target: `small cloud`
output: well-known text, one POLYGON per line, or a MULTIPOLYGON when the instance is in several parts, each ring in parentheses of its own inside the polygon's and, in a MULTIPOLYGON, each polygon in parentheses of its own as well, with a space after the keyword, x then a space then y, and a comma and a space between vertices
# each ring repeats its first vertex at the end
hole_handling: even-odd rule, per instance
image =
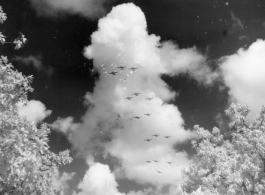
POLYGON ((236 17, 234 13, 231 11, 232 28, 231 31, 232 33, 237 31, 240 30, 244 30, 244 26, 241 20, 239 19, 241 18, 236 17))
POLYGON ((57 16, 61 13, 76 14, 78 14, 87 18, 92 19, 96 19, 104 15, 106 11, 104 5, 105 7, 106 2, 110 2, 113 0, 40 0, 29 0, 34 8, 40 16, 46 16, 53 17, 57 16))
POLYGON ((69 131, 75 131, 75 130, 77 126, 78 125, 73 122, 73 117, 69 117, 65 118, 59 118, 53 123, 49 125, 52 128, 60 131, 66 134, 69 131))
POLYGON ((48 68, 45 68, 42 63, 42 56, 40 55, 31 55, 27 57, 17 56, 12 59, 14 61, 16 61, 24 65, 28 66, 32 66, 36 69, 41 72, 45 72, 48 76, 51 76, 53 74, 54 70, 53 68, 49 66, 48 68))
POLYGON ((36 124, 42 121, 53 112, 50 110, 46 110, 46 108, 44 104, 42 102, 34 100, 30 100, 30 102, 29 100, 26 106, 23 106, 22 102, 17 104, 18 112, 21 117, 26 117, 27 119, 28 120, 35 123, 36 124))
POLYGON ((43 66, 41 60, 41 56, 39 55, 35 56, 31 55, 32 56, 25 57, 17 56, 13 58, 13 60, 17 61, 27 66, 32 66, 38 70, 40 71, 41 70, 43 66))

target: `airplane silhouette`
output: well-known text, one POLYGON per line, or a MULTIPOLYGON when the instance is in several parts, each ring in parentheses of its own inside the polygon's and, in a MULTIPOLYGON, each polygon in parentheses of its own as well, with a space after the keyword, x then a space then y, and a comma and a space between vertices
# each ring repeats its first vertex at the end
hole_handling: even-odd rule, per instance
POLYGON ((107 74, 110 74, 115 75, 119 72, 113 71, 109 73, 107 74))
POLYGON ((150 101, 155 98, 147 98, 145 99, 150 101))
POLYGON ((131 100, 133 97, 126 97, 125 99, 131 100))
POLYGON ((140 119, 142 117, 136 116, 132 118, 140 119))
POLYGON ((160 173, 162 172, 158 171, 156 172, 160 173))
POLYGON ((169 164, 173 164, 171 162, 167 162, 169 164))
POLYGON ((149 113, 147 113, 143 115, 149 116, 152 114, 149 113))
POLYGON ((131 95, 139 96, 141 94, 139 93, 135 93, 131 95))
POLYGON ((170 136, 163 136, 166 138, 172 137, 170 136))
POLYGON ((155 160, 154 160, 154 162, 160 162, 155 160))
POLYGON ((122 70, 124 70, 126 66, 118 66, 120 67, 116 67, 122 70))
POLYGON ((153 139, 147 139, 144 141, 151 141, 153 139))
POLYGON ((150 163, 152 161, 147 161, 145 162, 150 163))
POLYGON ((158 137, 160 135, 155 134, 152 136, 158 137))
POLYGON ((135 67, 130 68, 132 71, 134 71, 138 68, 135 67))

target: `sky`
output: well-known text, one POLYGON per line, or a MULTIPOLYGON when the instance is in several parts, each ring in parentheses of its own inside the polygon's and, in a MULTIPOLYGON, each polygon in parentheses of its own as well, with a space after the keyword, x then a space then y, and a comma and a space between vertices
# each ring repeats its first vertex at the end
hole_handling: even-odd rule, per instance
POLYGON ((70 148, 73 163, 60 168, 60 179, 54 183, 58 186, 62 185, 67 188, 66 195, 174 195, 179 191, 179 185, 182 180, 181 170, 188 168, 189 161, 196 153, 189 142, 195 138, 194 124, 210 130, 215 126, 224 132, 228 130, 229 119, 224 112, 231 103, 247 104, 251 110, 247 122, 253 121, 264 103, 265 95, 263 88, 265 81, 265 2, 261 0, 163 0, 42 0, 2 0, 0 4, 7 15, 7 21, 0 26, 0 31, 11 41, 22 32, 28 40, 24 48, 16 51, 10 43, 0 46, 1 55, 6 55, 15 67, 24 74, 34 76, 33 87, 34 91, 28 95, 29 101, 27 106, 18 105, 20 115, 25 116, 37 125, 45 121, 52 130, 49 145, 54 153, 70 148))

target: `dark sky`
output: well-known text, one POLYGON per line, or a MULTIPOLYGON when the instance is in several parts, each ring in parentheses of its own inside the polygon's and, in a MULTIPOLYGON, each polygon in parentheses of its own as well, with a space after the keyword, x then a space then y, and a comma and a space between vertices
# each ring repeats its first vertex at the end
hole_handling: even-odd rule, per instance
MULTIPOLYGON (((159 44, 156 54, 162 59, 152 69, 142 67, 142 77, 134 76, 135 84, 127 84, 136 90, 142 89, 141 94, 148 93, 146 86, 155 91, 153 87, 157 85, 158 90, 155 96, 165 104, 174 105, 184 122, 179 122, 185 130, 191 129, 197 124, 208 129, 217 126, 223 130, 227 125, 224 111, 231 102, 247 103, 253 106, 255 112, 261 105, 264 94, 259 91, 264 77, 262 65, 257 66, 257 72, 250 71, 256 64, 263 64, 263 40, 265 36, 265 0, 235 0, 231 1, 215 0, 138 0, 126 1, 122 0, 100 1, 97 6, 84 7, 74 6, 82 3, 78 0, 74 4, 66 0, 52 4, 50 0, 44 0, 42 5, 35 0, 2 0, 1 5, 8 18, 6 22, 0 26, 0 31, 11 41, 22 32, 28 40, 27 44, 21 50, 14 50, 11 44, 1 46, 1 55, 6 55, 16 68, 24 74, 34 76, 33 87, 35 91, 29 94, 29 100, 37 100, 43 103, 47 110, 51 110, 52 114, 43 121, 53 125, 58 118, 72 117, 67 124, 68 129, 64 130, 60 127, 54 125, 50 140, 51 150, 58 152, 67 148, 71 148, 74 159, 73 163, 61 168, 62 171, 77 173, 69 182, 69 195, 74 190, 78 192, 83 190, 83 194, 100 194, 100 190, 90 189, 86 191, 84 186, 88 186, 94 183, 83 178, 84 174, 102 183, 102 178, 93 177, 93 170, 99 170, 98 174, 106 174, 110 184, 102 184, 107 186, 105 190, 114 189, 113 194, 127 193, 134 195, 133 191, 142 190, 136 195, 153 194, 170 195, 174 193, 175 187, 172 183, 178 184, 179 177, 172 176, 172 181, 163 182, 152 178, 145 161, 142 170, 141 163, 132 161, 128 156, 133 150, 133 144, 128 146, 130 150, 124 152, 117 149, 119 140, 126 142, 129 136, 136 137, 130 133, 134 128, 129 123, 123 112, 115 110, 112 106, 124 106, 123 102, 111 97, 111 89, 119 94, 117 81, 104 72, 100 65, 105 63, 116 62, 120 65, 133 66, 113 60, 117 48, 110 49, 116 42, 110 42, 111 46, 101 42, 105 37, 114 35, 109 35, 108 26, 99 30, 98 25, 99 19, 104 17, 116 6, 130 2, 139 8, 145 17, 147 25, 147 37, 152 34, 160 37, 159 44), (164 81, 167 85, 166 89, 176 93, 175 99, 167 100, 167 95, 163 96, 163 87, 159 88, 160 81, 164 81), (174 47, 172 56, 176 55, 176 61, 171 63, 166 51, 166 43, 174 47), (95 53, 87 54, 90 59, 84 55, 85 49, 89 44, 95 53), (138 79, 150 79, 151 85, 142 86, 138 79), (101 32, 99 41, 90 35, 95 31, 101 32), (84 97, 89 92, 92 100, 87 106, 88 96, 84 97), (243 99, 245 92, 249 92, 251 86, 251 95, 243 99), (141 171, 148 176, 139 177, 136 173, 141 171), (215 74, 219 75, 207 83, 206 80, 215 74), (107 97, 115 103, 109 104, 104 101, 107 97), (92 153, 95 154, 92 165, 89 160, 92 153), (126 129, 126 133, 118 133, 117 129, 126 129), (85 133, 85 127, 89 131, 97 131, 98 133, 85 133), (98 123, 94 129, 89 123, 98 123), (196 60, 196 56, 201 56, 202 61, 196 60), (183 64, 183 68, 178 69, 179 63, 183 64), (128 170, 132 166, 135 174, 128 170), (257 97, 258 101, 254 102, 253 97, 257 97), (79 190, 76 186, 81 181, 79 190), (119 121, 112 125, 114 119, 119 121), (164 69, 160 71, 160 63, 164 69), (115 113, 107 116, 108 112, 115 113), (122 167, 125 173, 121 174, 122 167), (115 182, 119 184, 117 188, 115 182)), ((186 151, 188 156, 180 160, 182 165, 176 165, 171 172, 177 172, 186 161, 194 152, 190 147, 188 138, 182 139, 172 136, 172 140, 166 151, 186 151)), ((123 34, 115 41, 124 40, 127 57, 136 53, 142 54, 136 50, 132 52, 129 43, 131 31, 127 31, 128 37, 123 34)), ((140 49, 147 65, 152 58, 153 53, 145 53, 147 49, 140 49)), ((128 26, 136 25, 139 11, 135 13, 136 22, 132 24, 128 21, 128 26)), ((165 119, 161 119, 161 125, 172 116, 166 114, 165 119)), ((132 75, 141 74, 141 65, 132 75)), ((170 155, 164 157, 161 153, 160 159, 173 159, 170 155)), ((143 123, 141 127, 151 127, 149 122, 147 126, 143 123)), ((142 148, 137 146, 136 154, 142 148)), ((146 40, 140 40, 140 46, 146 40)), ((142 102, 134 102, 136 106, 142 102)), ((178 122, 172 121, 176 127, 178 122)), ((113 67, 106 70, 114 71, 113 67)), ((159 169, 163 172, 163 165, 159 169)), ((142 157, 136 155, 138 159, 142 157)))

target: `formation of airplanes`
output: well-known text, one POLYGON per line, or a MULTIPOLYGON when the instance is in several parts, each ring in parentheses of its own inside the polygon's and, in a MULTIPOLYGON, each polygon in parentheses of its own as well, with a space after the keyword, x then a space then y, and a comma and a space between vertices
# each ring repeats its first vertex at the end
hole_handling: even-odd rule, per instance
MULTIPOLYGON (((113 72, 109 72, 107 73, 115 76, 118 72, 116 71, 111 71, 113 72)), ((118 66, 117 68, 121 70, 123 70, 127 67, 125 66, 118 66)), ((141 94, 141 93, 136 92, 131 95, 138 96, 141 94)), ((147 99, 146 97, 146 100, 151 101, 155 98, 148 97, 147 99)), ((130 70, 134 71, 138 68, 134 67, 129 68, 130 70)), ((134 98, 129 96, 124 99, 130 100, 134 98)), ((134 116, 133 118, 138 119, 142 118, 139 116, 134 116)), ((151 116, 151 113, 146 113, 143 115, 150 116, 151 116)), ((157 137, 161 135, 155 134, 151 136, 157 137)), ((149 142, 153 139, 145 139, 145 141, 149 142)), ((160 161, 156 160, 153 160, 153 162, 159 163, 158 162, 160 161)), ((164 136, 164 138, 168 138, 172 136, 164 136)), ((152 161, 146 161, 147 163, 151 163, 152 161)), ((165 163, 172 164, 171 162, 167 162, 165 163)), ((158 173, 162 173, 163 172, 157 171, 158 173)))

